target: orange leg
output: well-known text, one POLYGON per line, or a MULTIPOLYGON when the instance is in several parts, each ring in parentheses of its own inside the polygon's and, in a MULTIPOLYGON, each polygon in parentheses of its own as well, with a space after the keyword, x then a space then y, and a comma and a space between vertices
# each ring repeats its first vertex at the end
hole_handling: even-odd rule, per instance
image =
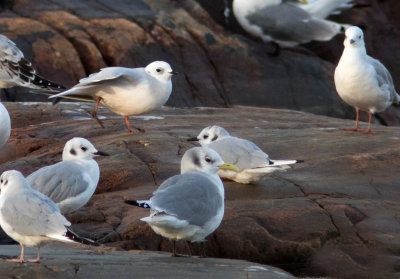
MULTIPOLYGON (((128 116, 125 116, 125 122, 127 127, 128 133, 132 133, 131 129, 130 128, 129 120, 128 116)), ((132 125, 132 127, 143 133, 145 133, 145 129, 141 128, 142 127, 137 127, 132 125)))
POLYGON ((376 134, 375 132, 371 130, 372 113, 370 110, 369 113, 369 117, 368 128, 362 132, 366 133, 375 134, 376 134))
POLYGON ((359 129, 359 113, 360 111, 357 107, 356 110, 356 124, 355 128, 353 128, 343 129, 346 131, 358 131, 359 129))
POLYGON ((103 128, 105 128, 101 120, 99 118, 98 120, 97 113, 97 112, 100 102, 102 99, 101 97, 98 97, 96 103, 94 111, 92 113, 93 118, 94 118, 99 125, 103 128))

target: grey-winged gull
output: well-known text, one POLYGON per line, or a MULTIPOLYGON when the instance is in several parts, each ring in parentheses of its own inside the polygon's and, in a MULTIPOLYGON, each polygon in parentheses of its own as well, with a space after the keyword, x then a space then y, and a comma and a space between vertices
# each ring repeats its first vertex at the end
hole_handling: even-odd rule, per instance
POLYGON ((93 116, 99 124, 103 127, 102 123, 97 117, 97 110, 100 103, 107 107, 112 111, 125 117, 126 125, 129 133, 131 133, 128 116, 143 114, 158 108, 165 104, 171 94, 172 88, 171 76, 177 73, 173 71, 168 63, 161 61, 156 61, 151 63, 144 68, 135 68, 113 67, 103 68, 100 72, 92 74, 89 77, 81 79, 78 84, 68 90, 58 94, 50 96, 49 98, 57 98, 59 97, 76 99, 86 101, 95 101, 96 103, 93 116))
POLYGON ((0 148, 6 143, 10 136, 11 132, 11 123, 9 114, 7 110, 3 104, 1 102, 0 104, 0 148))
POLYGON ((291 165, 301 161, 297 160, 273 160, 255 144, 248 140, 232 136, 223 128, 215 125, 204 128, 197 137, 187 139, 190 141, 199 141, 201 146, 208 147, 216 151, 221 156, 225 163, 237 165, 238 169, 236 170, 219 170, 218 173, 221 178, 229 179, 237 182, 246 184, 258 182, 261 178, 268 174, 276 171, 280 171, 288 169, 290 164, 291 165))
POLYGON ((384 65, 380 61, 369 56, 366 51, 363 32, 358 26, 352 26, 346 30, 344 44, 345 48, 338 64, 335 70, 334 77, 336 89, 340 97, 348 104, 352 106, 356 109, 356 124, 355 128, 346 130, 359 131, 359 114, 360 110, 368 112, 369 114, 368 128, 363 132, 375 134, 371 129, 372 113, 382 112, 393 103, 400 103, 400 97, 395 89, 391 75, 384 65))

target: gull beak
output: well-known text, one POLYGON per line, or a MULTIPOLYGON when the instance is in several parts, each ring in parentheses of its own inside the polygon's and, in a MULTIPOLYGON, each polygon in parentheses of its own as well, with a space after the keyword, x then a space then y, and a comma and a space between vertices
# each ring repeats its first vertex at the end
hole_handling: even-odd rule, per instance
POLYGON ((188 138, 187 141, 198 141, 200 140, 196 137, 190 137, 192 138, 188 138))
POLYGON ((227 170, 238 171, 239 169, 236 165, 232 164, 225 164, 227 163, 220 165, 219 164, 218 168, 223 170, 227 170))
POLYGON ((302 4, 307 5, 308 3, 308 1, 306 0, 302 0, 301 3, 302 4))
POLYGON ((93 155, 104 156, 111 156, 109 154, 101 151, 96 151, 98 152, 93 153, 93 155))
POLYGON ((178 75, 178 72, 174 71, 168 72, 172 75, 178 75))
POLYGON ((351 39, 350 40, 350 44, 354 44, 355 42, 355 40, 351 39))

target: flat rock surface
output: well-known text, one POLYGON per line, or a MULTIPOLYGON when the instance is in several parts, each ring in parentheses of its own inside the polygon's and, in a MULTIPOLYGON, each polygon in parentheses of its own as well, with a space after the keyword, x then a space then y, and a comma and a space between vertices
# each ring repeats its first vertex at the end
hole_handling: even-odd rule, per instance
MULTIPOLYGON (((85 278, 89 279, 94 278, 203 278, 231 278, 235 279, 260 278, 282 279, 294 277, 282 270, 269 266, 252 263, 247 261, 209 258, 185 257, 173 258, 169 253, 142 251, 115 251, 106 248, 76 247, 69 247, 57 245, 44 246, 41 250, 42 259, 40 264, 32 263, 20 263, 7 262, 6 259, 15 257, 19 250, 19 246, 15 245, 1 245, 0 278, 85 278)), ((29 258, 36 258, 36 249, 30 248, 26 254, 29 258)))
MULTIPOLYGON (((276 173, 265 178, 258 185, 245 185, 225 180, 226 210, 222 224, 215 233, 209 236, 206 246, 207 256, 244 259, 265 264, 271 264, 298 275, 338 276, 353 278, 377 273, 392 274, 400 267, 394 257, 400 250, 400 196, 398 172, 400 168, 400 128, 373 125, 376 135, 344 131, 343 128, 353 127, 355 122, 295 111, 246 107, 222 108, 193 108, 187 109, 165 108, 146 116, 131 117, 131 123, 146 129, 146 133, 127 134, 124 119, 101 107, 98 114, 104 118, 104 130, 89 116, 94 104, 64 103, 53 106, 47 103, 5 103, 12 117, 13 135, 0 153, 0 171, 18 169, 26 175, 41 167, 58 162, 65 142, 75 136, 86 137, 99 149, 112 155, 96 158, 101 170, 100 182, 95 194, 85 207, 67 216, 76 232, 106 245, 128 250, 135 249, 172 251, 171 243, 156 234, 139 219, 149 214, 148 210, 123 204, 125 199, 147 199, 166 178, 179 173, 180 159, 185 151, 195 145, 185 139, 196 135, 206 126, 216 124, 226 128, 233 135, 246 138, 256 143, 274 159, 299 159, 305 161, 284 172, 276 173)), ((185 243, 177 243, 178 253, 188 253, 185 243)), ((199 253, 200 247, 196 244, 192 247, 195 254, 199 253)))

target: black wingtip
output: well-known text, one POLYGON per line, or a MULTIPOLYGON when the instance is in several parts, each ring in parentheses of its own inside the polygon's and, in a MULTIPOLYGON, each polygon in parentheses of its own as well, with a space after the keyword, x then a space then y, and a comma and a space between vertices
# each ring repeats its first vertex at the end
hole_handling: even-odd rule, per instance
POLYGON ((304 163, 304 160, 296 160, 296 163, 304 163))
POLYGON ((192 138, 188 138, 187 141, 198 141, 200 140, 196 137, 190 137, 192 138))
POLYGON ((125 200, 124 202, 127 204, 139 207, 146 208, 150 208, 150 205, 146 202, 139 202, 135 200, 125 200))

